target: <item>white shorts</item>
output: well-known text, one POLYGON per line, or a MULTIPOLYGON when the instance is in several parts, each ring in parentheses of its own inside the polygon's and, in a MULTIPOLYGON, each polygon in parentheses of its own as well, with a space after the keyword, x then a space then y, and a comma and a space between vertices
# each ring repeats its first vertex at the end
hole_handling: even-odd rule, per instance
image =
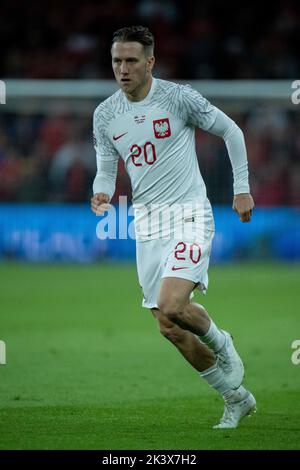
MULTIPOLYGON (((148 308, 157 308, 157 300, 160 288, 162 278, 169 277, 175 277, 189 280, 195 283, 198 289, 204 294, 208 286, 208 271, 212 240, 214 235, 214 226, 212 214, 205 226, 204 233, 204 237, 197 237, 197 233, 187 230, 182 239, 154 239, 146 241, 136 241, 136 251, 137 267, 139 282, 143 292, 143 299, 142 306, 148 308)), ((193 221, 188 223, 192 225, 193 221)))

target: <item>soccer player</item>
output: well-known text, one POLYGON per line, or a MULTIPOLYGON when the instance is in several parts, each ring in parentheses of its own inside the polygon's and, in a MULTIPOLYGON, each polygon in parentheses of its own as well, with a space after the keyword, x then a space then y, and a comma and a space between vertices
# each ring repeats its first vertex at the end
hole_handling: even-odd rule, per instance
POLYGON ((218 328, 203 306, 191 301, 195 287, 205 293, 208 282, 207 272, 214 229, 212 210, 206 195, 206 188, 199 170, 195 148, 195 126, 223 138, 227 148, 233 172, 234 188, 233 207, 242 222, 250 222, 254 203, 249 191, 247 155, 242 131, 228 116, 211 104, 200 94, 189 86, 154 78, 152 74, 154 63, 154 37, 147 28, 139 26, 121 28, 114 33, 111 48, 113 72, 120 89, 97 107, 94 114, 94 140, 97 162, 97 173, 93 184, 92 211, 99 216, 111 207, 109 203, 114 193, 119 155, 123 160, 131 181, 135 216, 137 265, 139 281, 143 292, 143 306, 149 308, 158 322, 161 334, 174 344, 187 361, 196 369, 207 383, 223 396, 225 403, 223 416, 215 428, 235 428, 242 417, 249 415, 257 409, 254 396, 243 387, 244 368, 229 333, 218 328), (167 237, 164 223, 158 223, 157 210, 164 214, 168 209, 179 215, 173 224, 173 232, 167 237), (176 229, 181 225, 185 229, 179 233, 176 229))

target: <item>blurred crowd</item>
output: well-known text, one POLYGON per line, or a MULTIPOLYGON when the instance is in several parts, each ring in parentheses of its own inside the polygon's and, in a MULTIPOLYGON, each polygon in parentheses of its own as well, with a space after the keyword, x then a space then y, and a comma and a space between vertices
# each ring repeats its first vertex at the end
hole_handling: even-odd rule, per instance
POLYGON ((157 76, 161 78, 200 79, 249 79, 296 78, 300 76, 299 54, 300 32, 300 4, 296 0, 274 1, 270 4, 247 2, 225 2, 221 0, 182 1, 176 0, 103 0, 71 1, 51 0, 46 2, 11 0, 1 0, 0 29, 1 57, 0 78, 112 78, 109 50, 112 34, 115 30, 126 25, 141 24, 149 26, 156 38, 157 76))
MULTIPOLYGON (((7 113, 0 118, 0 202, 80 202, 87 203, 92 193, 92 183, 96 172, 95 153, 92 145, 91 132, 91 118, 81 117, 73 115, 32 115, 7 113)), ((287 112, 274 108, 260 108, 256 106, 245 114, 231 115, 244 131, 248 153, 251 178, 251 190, 257 205, 266 206, 291 204, 300 206, 300 120, 299 113, 287 112)), ((200 169, 207 185, 209 197, 213 203, 231 203, 232 195, 232 176, 230 163, 223 140, 199 129, 196 134, 196 143, 200 169)), ((120 195, 127 195, 131 200, 130 183, 122 162, 120 160, 116 194, 113 201, 117 201, 120 195)))
MULTIPOLYGON (((46 3, 33 1, 29 3, 17 0, 1 0, 0 29, 1 53, 0 78, 70 79, 74 78, 99 79, 113 78, 109 54, 112 32, 125 25, 138 24, 147 25, 155 35, 157 60, 154 74, 157 78, 172 79, 295 79, 300 77, 299 45, 300 41, 300 3, 293 0, 280 1, 258 8, 250 2, 242 4, 217 0, 186 1, 173 0, 81 1, 65 2, 53 0, 46 3)), ((91 195, 92 183, 96 170, 95 155, 91 140, 92 119, 61 111, 44 114, 15 114, 7 111, 0 116, 0 202, 86 202, 91 195)), ((231 116, 241 127, 245 134, 249 158, 252 191, 257 205, 300 205, 300 122, 299 113, 254 105, 246 112, 231 116)), ((213 203, 230 203, 232 194, 232 178, 230 164, 223 141, 198 130, 196 142, 200 168, 208 188, 208 195, 213 203)), ((117 189, 114 200, 126 193, 130 199, 130 185, 124 166, 120 161, 117 189)))

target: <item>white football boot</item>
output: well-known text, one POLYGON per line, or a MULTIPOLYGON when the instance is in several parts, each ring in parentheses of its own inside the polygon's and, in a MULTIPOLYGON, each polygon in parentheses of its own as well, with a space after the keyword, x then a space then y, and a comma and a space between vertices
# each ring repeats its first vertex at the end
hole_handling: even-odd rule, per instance
POLYGON ((231 335, 227 331, 221 330, 225 336, 225 341, 224 345, 221 350, 215 353, 217 357, 218 365, 222 371, 230 388, 235 390, 241 385, 244 377, 244 368, 243 363, 240 357, 234 347, 231 335))
POLYGON ((246 396, 241 400, 237 402, 231 402, 225 401, 225 407, 223 415, 218 425, 213 426, 214 429, 232 429, 237 427, 241 419, 246 416, 249 416, 256 412, 256 401, 253 395, 247 390, 246 396))

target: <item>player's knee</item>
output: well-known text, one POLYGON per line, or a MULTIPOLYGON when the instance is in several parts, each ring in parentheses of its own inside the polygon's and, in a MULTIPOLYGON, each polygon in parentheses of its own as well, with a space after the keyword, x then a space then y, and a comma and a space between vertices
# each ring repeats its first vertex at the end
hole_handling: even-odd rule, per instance
POLYGON ((175 301, 177 300, 172 301, 172 299, 168 299, 164 300, 160 300, 158 301, 158 305, 159 309, 164 316, 170 321, 176 324, 180 322, 180 318, 182 317, 183 311, 184 309, 180 302, 175 301))
POLYGON ((162 323, 159 324, 160 329, 160 333, 167 339, 171 342, 175 344, 177 344, 181 342, 183 338, 184 332, 177 326, 173 324, 172 326, 167 326, 162 323))

